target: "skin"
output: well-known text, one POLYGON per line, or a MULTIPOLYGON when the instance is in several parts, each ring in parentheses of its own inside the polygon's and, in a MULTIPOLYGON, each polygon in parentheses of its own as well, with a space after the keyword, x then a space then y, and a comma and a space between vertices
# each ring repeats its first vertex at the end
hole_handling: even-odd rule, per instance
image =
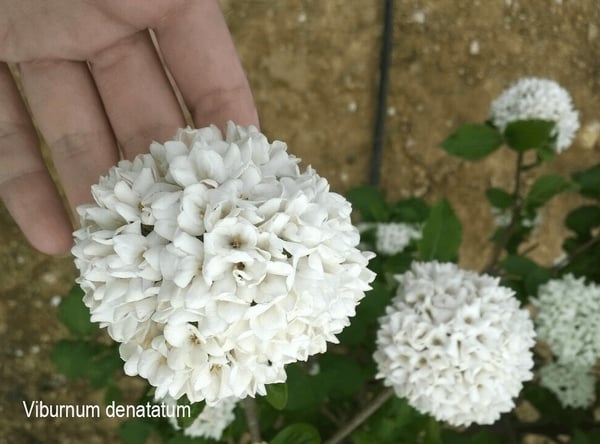
POLYGON ((252 95, 217 0, 0 0, 0 167, 0 197, 31 244, 40 251, 50 254, 66 253, 72 244, 72 230, 67 211, 41 157, 38 138, 31 120, 5 62, 17 64, 26 97, 38 128, 49 146, 70 208, 91 201, 90 186, 121 158, 129 158, 146 151, 152 140, 163 141, 173 136, 176 129, 185 125, 184 118, 147 29, 153 30, 166 66, 178 87, 197 127, 215 124, 223 128, 228 119, 242 125, 259 124, 252 95))

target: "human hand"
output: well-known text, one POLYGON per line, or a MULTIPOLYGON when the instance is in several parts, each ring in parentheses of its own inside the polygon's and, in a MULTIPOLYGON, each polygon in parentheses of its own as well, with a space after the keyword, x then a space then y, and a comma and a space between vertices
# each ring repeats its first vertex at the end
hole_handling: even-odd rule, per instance
MULTIPOLYGON (((217 0, 47 0, 0 0, 0 61, 18 64, 24 91, 39 129, 50 147, 55 165, 71 209, 91 200, 90 186, 122 157, 131 158, 147 149, 152 140, 162 141, 172 136, 177 128, 185 126, 183 115, 151 39, 149 28, 154 30, 165 63, 180 90, 196 126, 201 127, 213 123, 223 127, 227 119, 243 125, 259 124, 250 90, 217 0)), ((58 192, 42 159, 35 130, 6 64, 0 62, 0 197, 31 244, 42 252, 55 254, 67 251, 72 243, 72 228, 58 192)))

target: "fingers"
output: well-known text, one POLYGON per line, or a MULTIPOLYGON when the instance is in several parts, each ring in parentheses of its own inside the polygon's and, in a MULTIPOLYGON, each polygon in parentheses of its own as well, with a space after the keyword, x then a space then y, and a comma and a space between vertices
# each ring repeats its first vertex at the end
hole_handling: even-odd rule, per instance
POLYGON ((142 31, 100 52, 90 62, 91 70, 113 130, 126 157, 130 158, 142 152, 147 152, 150 142, 154 140, 163 141, 172 137, 177 129, 185 125, 181 110, 152 43, 148 31, 142 31))
POLYGON ((64 61, 22 63, 20 66, 21 77, 31 110, 40 130, 50 147, 55 165, 70 205, 73 209, 78 205, 92 201, 90 187, 117 162, 119 156, 115 141, 88 69, 85 63, 64 61))
POLYGON ((258 126, 258 118, 250 89, 217 0, 196 1, 192 0, 163 19, 156 27, 157 37, 166 63, 180 89, 197 127, 201 127, 213 123, 223 128, 228 119, 243 125, 253 124, 258 126))
POLYGON ((40 251, 50 254, 65 253, 70 247, 72 242, 70 222, 59 195, 41 157, 38 148, 38 141, 26 110, 6 65, 0 63, 0 196, 12 216, 32 245, 40 251))

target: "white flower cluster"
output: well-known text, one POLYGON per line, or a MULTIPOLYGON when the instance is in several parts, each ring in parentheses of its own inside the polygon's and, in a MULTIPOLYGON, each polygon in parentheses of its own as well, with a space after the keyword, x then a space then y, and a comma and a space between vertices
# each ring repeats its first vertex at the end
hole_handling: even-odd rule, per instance
POLYGON ((544 366, 540 370, 540 384, 547 388, 555 394, 563 406, 577 408, 585 408, 590 406, 594 400, 595 386, 595 378, 589 366, 572 365, 568 365, 557 363, 552 363, 544 366))
MULTIPOLYGON (((497 208, 495 207, 491 207, 494 225, 498 227, 504 228, 509 226, 511 222, 512 218, 512 212, 510 208, 504 209, 497 208)), ((542 216, 540 212, 536 209, 534 217, 529 216, 523 212, 521 220, 522 225, 527 228, 537 228, 542 222, 542 216)))
POLYGON ((150 152, 112 168, 91 190, 97 204, 78 207, 82 228, 76 231, 73 251, 86 306, 90 308, 92 320, 107 328, 111 337, 119 343, 126 374, 144 376, 156 389, 157 400, 167 395, 177 399, 185 394, 192 403, 205 399, 209 406, 229 397, 242 398, 266 393, 265 384, 286 381, 284 365, 326 351, 326 342, 337 342, 336 336, 349 322, 375 275, 366 267, 371 254, 358 251, 359 232, 350 222, 351 205, 340 195, 330 192, 328 182, 310 168, 300 173, 297 158, 288 155, 284 142, 270 142, 254 127, 243 128, 229 122, 225 138, 217 127, 179 130, 173 141, 151 144, 150 152))
POLYGON ((379 253, 389 255, 394 255, 401 252, 409 245, 412 240, 419 240, 422 236, 422 230, 414 224, 398 223, 378 223, 376 227, 376 241, 375 250, 379 253))
MULTIPOLYGON (((234 398, 220 400, 215 406, 206 405, 202 411, 191 424, 183 430, 183 435, 192 438, 200 437, 220 440, 225 429, 234 421, 235 417, 234 410, 238 400, 234 398)), ((176 417, 169 417, 169 421, 172 427, 176 430, 180 430, 176 417)), ((176 404, 175 400, 171 398, 167 400, 172 404, 176 404)))
POLYGON ((556 124, 552 135, 556 136, 555 151, 560 152, 569 147, 579 126, 578 112, 574 110, 571 97, 567 91, 554 81, 539 78, 527 77, 519 80, 504 91, 491 103, 490 118, 494 125, 503 131, 509 123, 520 120, 536 119, 552 121, 556 124))
POLYGON ((462 270, 452 263, 413 263, 410 270, 396 278, 400 283, 397 294, 381 319, 374 358, 378 366, 378 378, 384 378, 384 384, 393 387, 398 396, 407 398, 408 402, 418 410, 457 426, 474 423, 489 424, 498 419, 501 413, 514 408, 513 398, 521 391, 523 381, 530 379, 533 364, 531 348, 534 344, 535 333, 528 312, 520 308, 510 289, 500 286, 497 278, 462 270))
POLYGON ((530 300, 539 310, 535 320, 538 337, 547 343, 556 357, 559 363, 574 364, 591 367, 600 356, 600 286, 593 283, 587 285, 583 278, 576 278, 570 273, 558 279, 553 279, 538 288, 538 296, 530 300))

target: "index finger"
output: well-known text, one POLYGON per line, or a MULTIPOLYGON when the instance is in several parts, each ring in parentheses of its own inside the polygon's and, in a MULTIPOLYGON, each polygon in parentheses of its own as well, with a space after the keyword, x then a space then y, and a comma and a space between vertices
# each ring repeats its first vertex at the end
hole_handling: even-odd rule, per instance
POLYGON ((241 125, 258 125, 258 118, 250 88, 233 42, 217 0, 196 1, 191 0, 176 8, 158 24, 156 30, 157 38, 167 66, 174 78, 192 115, 195 125, 199 127, 214 124, 224 129, 227 120, 232 120, 241 125))

